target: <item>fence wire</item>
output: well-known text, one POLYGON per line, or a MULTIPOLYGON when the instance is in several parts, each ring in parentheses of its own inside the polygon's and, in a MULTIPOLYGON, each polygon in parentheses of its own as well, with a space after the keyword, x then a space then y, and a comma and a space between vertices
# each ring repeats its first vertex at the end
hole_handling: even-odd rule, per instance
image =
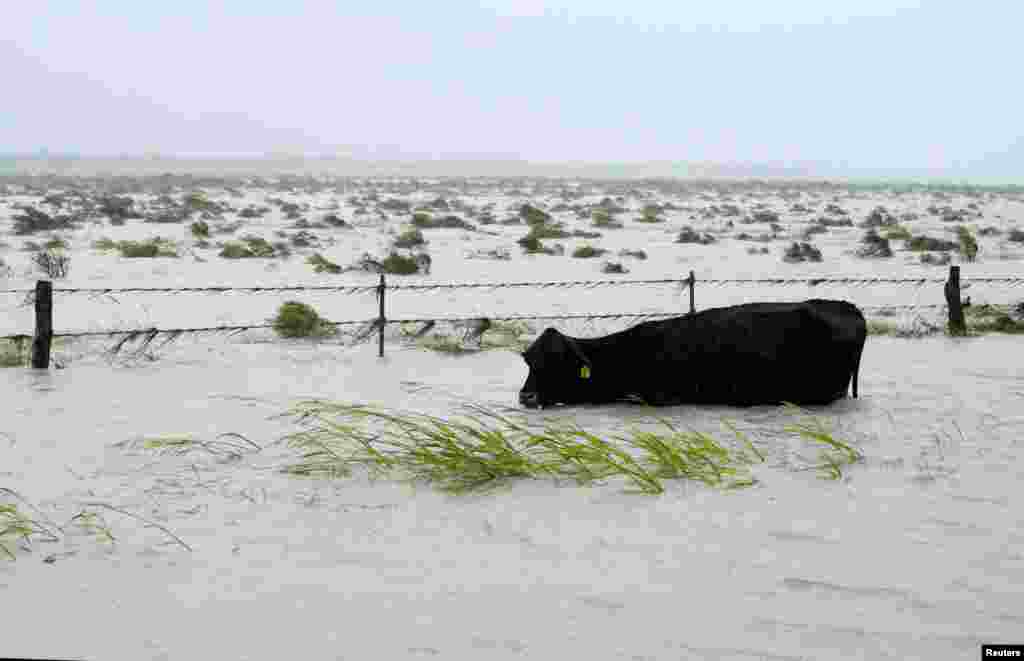
MULTIPOLYGON (((384 325, 419 324, 456 324, 525 321, 567 321, 632 320, 642 321, 664 319, 687 316, 681 312, 661 313, 646 313, 549 314, 543 315, 479 315, 459 317, 424 317, 385 319, 384 325)), ((114 337, 125 335, 129 340, 142 336, 169 334, 176 337, 186 334, 215 333, 226 333, 228 337, 248 331, 274 328, 274 324, 247 324, 203 327, 177 328, 155 328, 119 329, 100 331, 74 331, 53 333, 51 337, 60 338, 114 337)), ((873 306, 857 306, 866 312, 905 311, 923 309, 941 310, 946 308, 945 304, 901 305, 873 306)), ((338 327, 349 326, 365 326, 364 332, 371 332, 379 329, 381 322, 380 317, 362 320, 322 321, 324 326, 338 327)), ((32 335, 22 334, 0 335, 0 339, 17 340, 32 339, 32 335)))
MULTIPOLYGON (((315 291, 349 294, 378 292, 380 285, 348 285, 342 286, 236 287, 221 286, 205 287, 155 288, 55 288, 53 293, 98 295, 120 293, 228 293, 232 292, 261 293, 315 291)), ((669 279, 508 282, 498 283, 440 283, 418 284, 385 284, 386 290, 413 290, 424 291, 454 289, 550 288, 581 288, 590 289, 607 286, 652 285, 687 285, 690 278, 669 279)), ((945 284, 946 278, 929 278, 841 277, 837 278, 810 278, 694 279, 695 285, 710 286, 753 284, 779 286, 839 284, 857 287, 884 284, 893 284, 919 287, 928 284, 945 284)), ((1010 286, 1024 285, 1024 277, 971 277, 961 276, 961 282, 976 283, 1003 283, 1010 286)), ((3 294, 31 293, 34 289, 0 289, 3 294)))
MULTIPOLYGON (((323 324, 340 330, 344 327, 361 327, 350 333, 356 343, 365 340, 381 329, 381 325, 424 324, 421 335, 438 324, 475 324, 481 334, 494 322, 536 321, 565 322, 585 322, 592 330, 596 321, 627 320, 643 321, 683 316, 681 312, 663 313, 608 313, 517 315, 476 315, 460 317, 416 317, 410 318, 349 320, 333 322, 324 319, 323 324)), ((350 294, 380 293, 380 284, 372 285, 260 287, 231 287, 225 286, 166 288, 77 288, 53 289, 54 293, 99 295, 149 293, 171 294, 188 293, 262 293, 311 291, 350 294)), ((515 282, 493 283, 445 283, 385 285, 384 290, 432 291, 458 289, 544 288, 581 288, 590 289, 609 286, 644 285, 674 285, 683 287, 691 283, 689 278, 667 279, 515 282)), ((271 323, 178 328, 142 328, 101 331, 72 331, 52 334, 57 338, 122 337, 115 346, 115 352, 126 343, 142 338, 144 347, 161 335, 169 336, 162 346, 186 334, 225 334, 230 337, 249 331, 274 328, 271 323)), ((778 286, 840 284, 850 287, 865 287, 884 284, 922 287, 926 284, 945 284, 946 278, 906 278, 862 277, 806 278, 694 279, 694 285, 713 286, 755 284, 778 286)), ((946 310, 946 304, 915 304, 858 306, 866 313, 885 315, 901 311, 946 310)), ((962 277, 962 287, 966 288, 975 283, 1001 283, 1011 286, 1024 285, 1024 277, 981 277, 962 277)), ((0 338, 17 341, 32 339, 32 335, 12 334, 0 338)), ((2 289, 0 293, 34 294, 34 289, 2 289)))

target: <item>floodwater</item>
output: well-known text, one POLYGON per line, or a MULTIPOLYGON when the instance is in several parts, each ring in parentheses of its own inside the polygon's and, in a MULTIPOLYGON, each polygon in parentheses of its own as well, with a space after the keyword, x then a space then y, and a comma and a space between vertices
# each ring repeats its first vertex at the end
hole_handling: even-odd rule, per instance
MULTIPOLYGON (((58 542, 36 541, 13 561, 0 561, 0 603, 5 604, 0 655, 102 659, 268 658, 647 659, 955 659, 976 657, 984 642, 1024 642, 1024 366, 1021 339, 991 334, 976 338, 868 339, 861 367, 860 396, 810 411, 867 457, 832 481, 801 467, 816 451, 781 429, 796 418, 780 408, 669 407, 657 413, 680 425, 726 437, 722 419, 735 421, 769 457, 755 469, 758 485, 728 492, 677 480, 660 496, 634 495, 619 481, 588 487, 519 480, 487 494, 453 497, 422 486, 366 478, 302 479, 279 472, 298 455, 278 441, 299 427, 278 415, 307 397, 378 404, 448 417, 467 403, 483 404, 533 420, 568 416, 585 428, 611 434, 649 423, 643 408, 627 404, 531 412, 514 407, 527 367, 514 352, 499 349, 452 357, 390 342, 380 359, 374 343, 349 346, 187 336, 147 357, 111 359, 72 344, 58 351, 63 370, 0 369, 0 486, 17 492, 68 533, 58 542), (224 433, 242 434, 265 448, 232 462, 198 452, 179 456, 155 453, 131 441, 177 432, 211 440, 224 433), (146 519, 97 508, 115 539, 105 541, 69 520, 92 503, 103 503, 146 519), (159 524, 190 547, 190 552, 147 522, 159 524)), ((436 253, 434 280, 515 279, 509 274, 457 271, 436 253)), ((536 311, 553 311, 534 295, 528 299, 482 299, 466 313, 532 302, 536 311)), ((86 318, 58 317, 58 328, 110 327, 112 320, 95 314, 86 318)), ((117 278, 113 263, 108 278, 81 276, 80 286, 138 286, 139 280, 117 278)), ((633 311, 647 303, 596 293, 608 310, 633 311)), ((225 315, 225 302, 193 304, 195 318, 225 315)), ((144 278, 144 287, 188 280, 165 273, 144 278)), ((167 262, 127 261, 126 269, 174 269, 167 262)), ((459 315, 458 297, 439 294, 446 316, 459 315)), ((138 306, 118 310, 125 325, 142 323, 138 306)), ((146 298, 148 321, 173 297, 146 298)), ((776 290, 743 291, 744 300, 775 298, 776 290)), ((560 305, 575 313, 596 309, 571 298, 560 305)), ((837 270, 863 274, 866 268, 849 257, 837 270)), ((977 267, 986 273, 1015 271, 995 262, 977 267)), ((558 279, 601 278, 567 269, 558 279)), ((20 329, 22 309, 15 309, 8 322, 20 329)), ((239 305, 257 307, 253 297, 234 296, 239 305)), ((714 276, 757 270, 749 264, 714 276)), ((687 301, 672 289, 673 306, 687 301)))

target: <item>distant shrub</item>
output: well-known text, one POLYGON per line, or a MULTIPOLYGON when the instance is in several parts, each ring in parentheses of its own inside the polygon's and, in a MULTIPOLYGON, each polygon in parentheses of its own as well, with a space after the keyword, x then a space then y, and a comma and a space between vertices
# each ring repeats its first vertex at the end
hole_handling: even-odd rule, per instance
POLYGON ((794 263, 807 261, 818 262, 822 261, 822 256, 820 250, 807 243, 798 243, 794 242, 784 252, 783 261, 790 263, 794 263))
POLYGON ((122 257, 131 258, 178 257, 174 243, 160 237, 154 237, 144 241, 119 241, 116 246, 122 257))
POLYGON ((190 226, 190 230, 193 237, 197 239, 204 238, 209 238, 210 234, 210 227, 207 222, 203 221, 192 222, 190 226))
POLYGON ((871 228, 896 225, 898 220, 884 207, 880 206, 873 209, 859 226, 863 228, 871 228))
POLYGON ((618 254, 625 257, 631 257, 643 260, 648 258, 647 253, 643 250, 634 250, 622 249, 618 254))
POLYGON ((950 253, 941 253, 937 255, 932 253, 924 253, 919 256, 920 263, 930 265, 943 266, 949 264, 951 260, 950 253))
POLYGON ((417 273, 420 269, 420 264, 415 257, 410 257, 391 252, 381 263, 386 274, 407 275, 417 273))
POLYGON ((886 239, 893 240, 909 240, 912 236, 908 229, 901 225, 896 225, 887 229, 884 235, 886 239))
POLYGON ((257 207, 250 205, 238 212, 239 217, 247 219, 253 219, 260 218, 270 211, 270 209, 265 207, 257 207))
POLYGON ((22 206, 16 208, 22 212, 13 217, 14 222, 13 231, 14 235, 26 235, 43 231, 74 230, 76 226, 71 217, 66 215, 53 216, 32 207, 22 206))
POLYGON ((430 214, 424 213, 414 213, 412 222, 415 227, 426 229, 459 229, 476 230, 474 225, 454 215, 448 215, 438 219, 432 218, 430 214))
POLYGON ((107 196, 100 199, 98 207, 98 211, 100 215, 107 216, 110 220, 112 224, 123 224, 125 219, 142 217, 143 216, 134 209, 134 201, 131 197, 107 196))
POLYGON ((43 244, 43 247, 48 250, 60 249, 64 249, 68 248, 68 243, 64 238, 55 236, 51 238, 43 244))
POLYGON ((526 223, 531 225, 548 223, 552 218, 551 215, 540 209, 529 204, 522 204, 519 209, 519 215, 526 223))
POLYGON ((707 233, 698 233, 690 227, 686 226, 680 232, 676 239, 675 243, 695 243, 703 245, 711 244, 716 242, 715 237, 707 233))
POLYGON ((993 226, 990 226, 982 228, 978 231, 979 236, 997 236, 1002 234, 1001 230, 993 226))
POLYGON ((589 258, 601 256, 607 252, 606 250, 587 245, 576 248, 572 253, 572 257, 577 258, 589 258))
POLYGON ((956 228, 958 240, 958 248, 961 254, 965 257, 968 262, 974 262, 978 251, 978 246, 977 241, 966 226, 961 225, 956 228))
POLYGON ((235 241, 229 241, 224 244, 218 256, 228 259, 238 259, 255 257, 255 255, 245 244, 235 241))
POLYGON ((595 209, 592 213, 592 223, 594 227, 609 229, 620 229, 625 226, 620 222, 616 221, 608 211, 604 209, 595 209))
POLYGON ((530 253, 541 252, 543 248, 540 240, 535 236, 531 234, 529 234, 519 239, 516 243, 522 246, 525 252, 530 253))
POLYGON ((602 234, 599 232, 591 232, 583 230, 574 230, 570 233, 572 237, 590 239, 602 238, 602 234))
POLYGON ((564 247, 560 245, 555 246, 550 248, 543 245, 539 239, 531 233, 518 240, 517 244, 521 246, 526 254, 534 254, 559 255, 564 253, 564 247))
POLYGON ((1013 242, 1024 242, 1024 231, 1015 228, 1010 230, 1006 240, 1013 242))
POLYGON ((396 199, 386 199, 377 204, 378 209, 401 213, 402 212, 407 212, 411 209, 411 205, 408 201, 396 199))
POLYGON ((559 227, 545 224, 534 224, 531 228, 529 234, 539 239, 554 239, 569 238, 571 234, 559 227))
POLYGON ((225 234, 232 234, 244 225, 240 221, 235 223, 226 223, 212 228, 212 231, 216 234, 220 235, 225 234))
POLYGON ((747 253, 752 255, 763 254, 767 254, 771 251, 766 247, 761 247, 751 246, 747 248, 747 253))
POLYGON ((27 365, 27 355, 25 351, 25 343, 17 340, 0 340, 0 368, 22 367, 27 365))
POLYGON ((865 234, 861 241, 862 245, 856 252, 856 256, 867 258, 885 258, 892 257, 892 251, 888 240, 880 236, 875 229, 870 229, 865 234))
POLYGON ((666 222, 664 218, 660 216, 661 208, 657 205, 645 205, 641 211, 641 215, 635 219, 636 222, 651 223, 659 223, 666 222))
POLYGON ((403 232, 394 240, 393 245, 397 248, 411 248, 417 246, 424 245, 427 243, 422 232, 418 229, 411 229, 403 232))
MULTIPOLYGON (((848 218, 844 218, 834 219, 826 217, 818 217, 817 223, 826 227, 853 227, 853 221, 848 218)), ((842 214, 846 214, 845 210, 842 214)))
POLYGON ((54 250, 47 250, 38 252, 33 255, 33 261, 39 269, 51 279, 59 279, 67 276, 70 266, 70 256, 54 250))
POLYGON ((185 194, 182 199, 182 206, 185 213, 188 214, 195 212, 219 213, 220 209, 218 204, 207 199, 206 194, 200 191, 196 191, 185 194))
POLYGON ((324 216, 322 220, 323 223, 332 227, 341 228, 348 228, 352 226, 336 214, 331 213, 324 216))
POLYGON ((906 246, 908 250, 915 251, 949 251, 956 248, 957 244, 951 241, 924 236, 913 236, 907 242, 906 246))
POLYGON ((310 232, 303 230, 301 230, 290 237, 291 244, 296 247, 309 247, 317 245, 320 243, 319 238, 310 232))
POLYGON ((276 242, 272 244, 261 237, 253 235, 246 235, 239 241, 227 241, 218 256, 229 259, 253 258, 286 257, 290 254, 290 247, 285 242, 276 242))
POLYGON ((325 273, 337 274, 342 272, 342 267, 337 264, 330 261, 325 258, 319 253, 315 253, 306 259, 307 263, 313 266, 314 272, 319 273, 327 272, 325 273))
POLYGON ((295 301, 290 301, 282 304, 279 308, 276 316, 272 321, 273 328, 281 337, 321 337, 334 335, 338 332, 336 327, 320 317, 318 313, 309 305, 295 301))
POLYGON ((608 274, 624 274, 629 272, 621 263, 615 262, 606 262, 602 268, 602 272, 608 274))

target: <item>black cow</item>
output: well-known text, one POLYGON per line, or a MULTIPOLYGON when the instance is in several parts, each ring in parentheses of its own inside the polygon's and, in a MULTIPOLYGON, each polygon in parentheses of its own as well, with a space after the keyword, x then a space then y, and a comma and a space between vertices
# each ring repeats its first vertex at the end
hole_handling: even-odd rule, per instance
POLYGON ((709 403, 743 406, 789 402, 800 404, 825 404, 846 396, 852 378, 853 397, 857 397, 857 377, 866 334, 866 321, 858 308, 849 302, 817 299, 792 303, 754 303, 713 309, 660 321, 648 321, 609 336, 589 339, 569 337, 550 327, 522 353, 530 371, 519 397, 522 404, 530 408, 550 406, 555 404, 610 403, 633 395, 650 404, 709 403))

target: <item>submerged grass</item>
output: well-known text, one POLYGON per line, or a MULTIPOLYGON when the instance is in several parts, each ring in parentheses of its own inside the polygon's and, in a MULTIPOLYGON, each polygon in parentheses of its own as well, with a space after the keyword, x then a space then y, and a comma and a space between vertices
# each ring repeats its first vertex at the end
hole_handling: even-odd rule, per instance
POLYGON ((30 550, 33 541, 58 542, 66 535, 65 529, 72 524, 95 536, 100 541, 112 544, 116 543, 116 538, 104 517, 96 511, 98 509, 126 516, 142 523, 143 527, 158 529, 182 548, 191 551, 191 547, 166 527, 147 518, 104 502, 81 502, 83 508, 62 526, 50 520, 36 507, 14 490, 0 487, 0 536, 0 554, 11 560, 16 560, 15 552, 19 547, 23 550, 30 550), (33 514, 25 514, 25 509, 32 510, 33 514))
POLYGON ((6 495, 8 499, 12 498, 19 502, 0 502, 0 552, 11 560, 15 559, 14 544, 29 545, 34 537, 47 541, 58 541, 61 528, 50 522, 41 520, 41 513, 39 518, 34 518, 21 510, 19 504, 36 509, 15 491, 5 488, 0 488, 0 495, 6 495))
POLYGON ((123 441, 113 445, 119 448, 138 448, 155 451, 161 454, 184 455, 194 452, 202 452, 226 460, 236 460, 251 452, 257 452, 262 449, 258 444, 240 434, 231 432, 218 435, 216 439, 207 441, 188 435, 168 435, 123 441))
MULTIPOLYGON (((671 422, 658 418, 661 430, 634 430, 624 435, 606 436, 585 430, 572 421, 547 420, 542 428, 533 428, 481 406, 470 406, 471 414, 449 419, 364 405, 353 405, 314 400, 300 403, 282 415, 294 418, 307 429, 284 437, 289 446, 302 452, 300 460, 284 468, 285 473, 304 476, 338 477, 350 475, 355 467, 366 468, 373 477, 392 476, 435 485, 444 492, 457 494, 498 485, 514 478, 569 480, 582 485, 614 477, 625 478, 635 493, 658 494, 664 491, 663 480, 689 479, 717 488, 742 488, 758 483, 748 467, 765 462, 765 456, 744 433, 727 421, 722 424, 733 432, 737 442, 725 443, 701 431, 677 429, 671 422)), ((862 460, 862 455, 850 445, 833 437, 824 423, 811 416, 784 429, 805 439, 825 446, 818 461, 807 468, 825 471, 826 477, 841 477, 843 466, 862 460)), ((792 405, 786 406, 791 413, 807 413, 792 405)))
POLYGON ((19 339, 0 339, 0 368, 9 367, 21 367, 26 365, 28 361, 26 346, 29 342, 19 339))
POLYGON ((842 440, 836 439, 826 425, 819 419, 792 403, 784 403, 785 408, 793 415, 803 415, 803 420, 784 427, 784 431, 797 434, 805 439, 821 446, 819 456, 820 464, 810 466, 810 468, 824 471, 824 476, 830 479, 839 479, 842 475, 842 467, 862 461, 864 457, 861 452, 842 440))

